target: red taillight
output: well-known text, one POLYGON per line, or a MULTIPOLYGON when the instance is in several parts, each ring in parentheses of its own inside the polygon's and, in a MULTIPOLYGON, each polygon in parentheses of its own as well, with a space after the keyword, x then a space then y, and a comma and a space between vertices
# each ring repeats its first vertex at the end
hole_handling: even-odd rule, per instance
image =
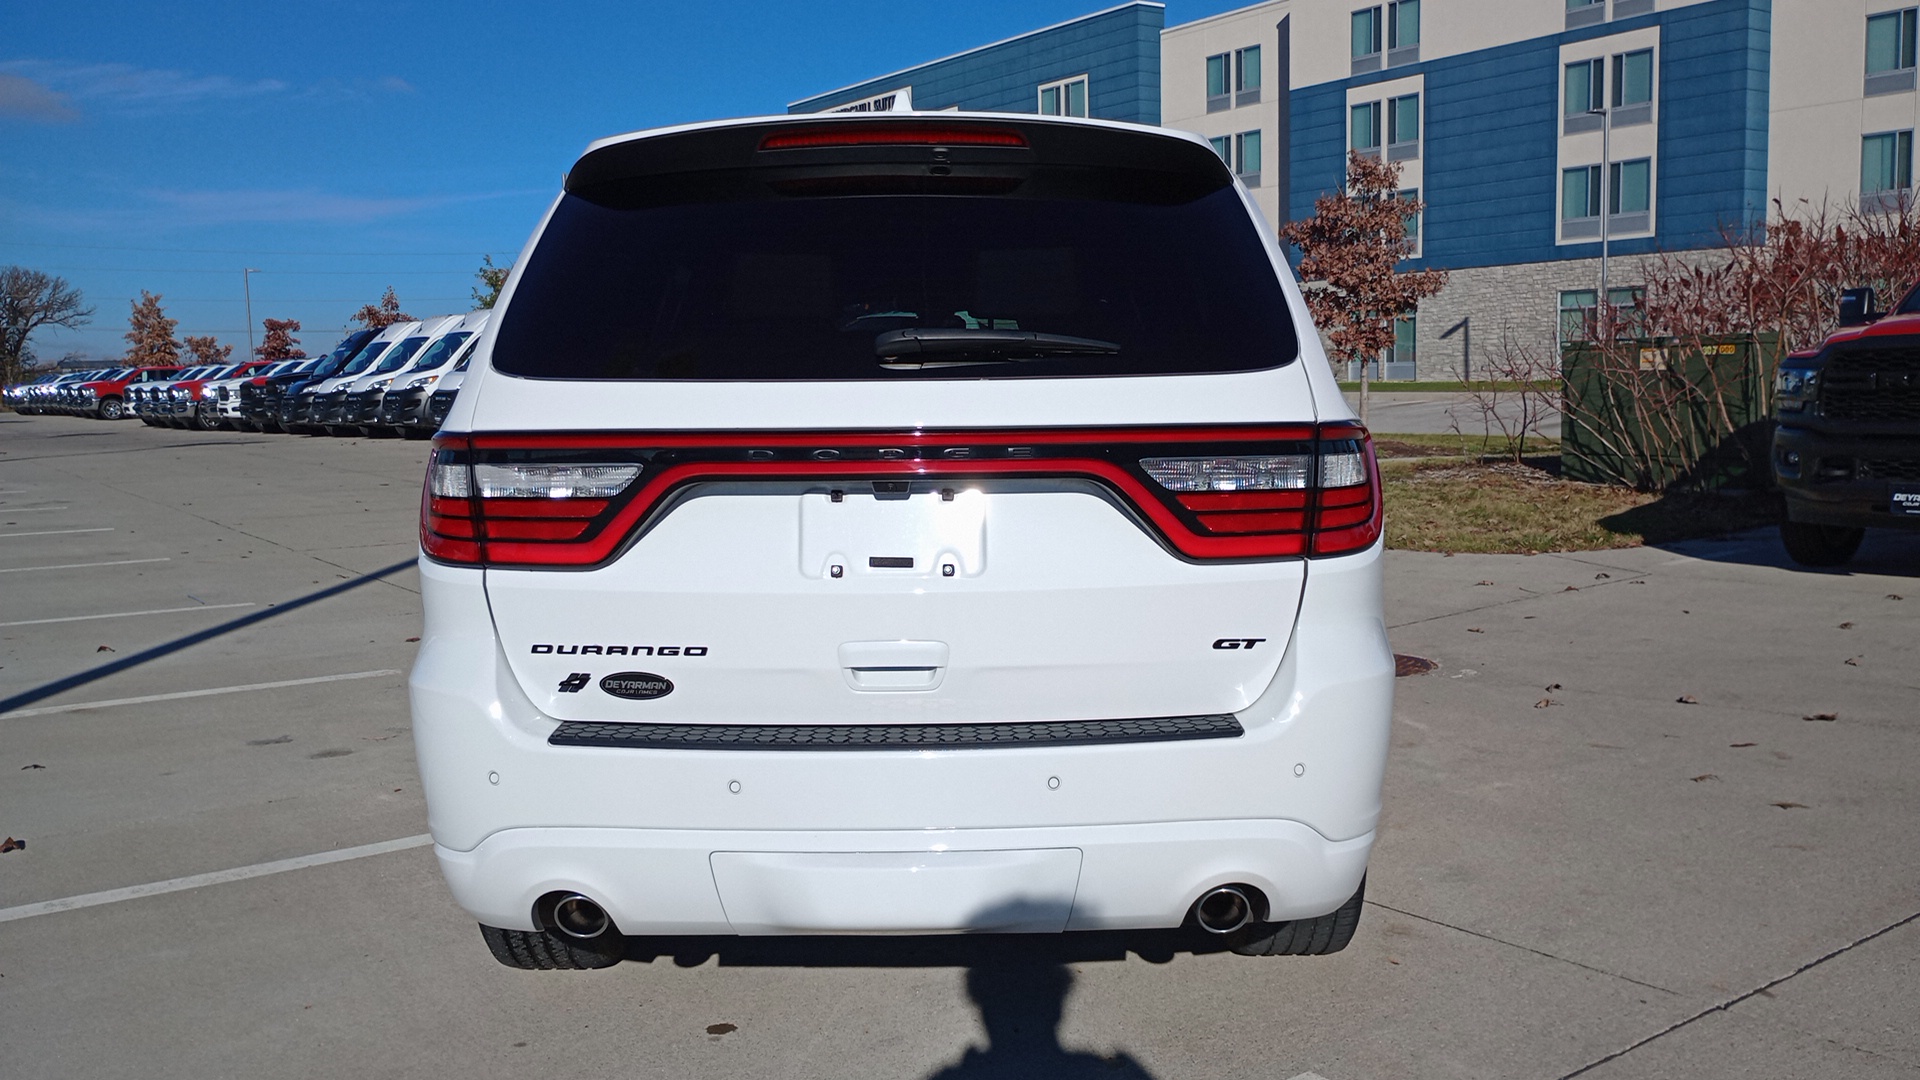
POLYGON ((1177 555, 1195 561, 1327 556, 1365 550, 1382 531, 1379 481, 1368 434, 1355 424, 1313 426, 1026 430, 955 432, 776 432, 502 435, 445 438, 437 441, 423 506, 421 545, 428 556, 444 562, 495 566, 588 568, 604 564, 674 504, 670 496, 691 484, 791 482, 806 488, 903 480, 934 486, 1052 478, 1096 481, 1138 512, 1140 523, 1177 555))
POLYGON ((759 147, 761 151, 880 145, 979 146, 1025 149, 1029 143, 1019 131, 1000 128, 915 123, 899 124, 856 122, 844 122, 777 131, 763 137, 759 147))

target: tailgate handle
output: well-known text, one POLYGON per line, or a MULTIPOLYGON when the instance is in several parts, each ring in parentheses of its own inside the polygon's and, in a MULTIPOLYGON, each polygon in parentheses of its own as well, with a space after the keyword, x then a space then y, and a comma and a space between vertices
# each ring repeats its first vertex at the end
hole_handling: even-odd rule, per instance
POLYGON ((948 661, 949 647, 943 642, 892 640, 842 643, 838 650, 838 658, 848 685, 855 690, 890 692, 931 690, 940 684, 948 661))

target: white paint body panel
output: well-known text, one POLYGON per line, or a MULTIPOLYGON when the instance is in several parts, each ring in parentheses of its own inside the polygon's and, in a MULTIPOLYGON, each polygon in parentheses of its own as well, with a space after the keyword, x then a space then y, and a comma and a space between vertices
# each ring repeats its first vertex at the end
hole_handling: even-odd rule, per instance
MULTIPOLYGON (((1325 915, 1359 886, 1379 817, 1394 669, 1382 619, 1381 546, 1333 559, 1198 563, 1177 559, 1110 502, 1084 490, 961 491, 950 504, 849 494, 839 505, 802 493, 711 494, 683 501, 611 563, 589 571, 493 570, 420 562, 426 626, 410 684, 418 755, 438 857, 457 901, 484 924, 532 930, 534 902, 558 890, 592 896, 627 934, 930 932, 1172 927, 1207 888, 1241 882, 1263 891, 1273 920, 1325 915), (1246 732, 1234 739, 956 750, 686 751, 549 746, 560 720, 836 724, 1127 718, 1233 712, 1246 732), (672 694, 639 702, 557 689, 570 673, 655 672, 676 684, 672 694), (1221 637, 1266 638, 1258 649, 1212 649, 1221 637), (869 557, 911 557, 912 567, 868 566, 869 557)), ((1302 339, 1297 359, 1268 371, 1193 376, 817 383, 567 382, 505 376, 490 367, 493 340, 518 281, 510 277, 442 432, 940 429, 1309 422, 1351 419, 1272 232, 1242 189, 1241 202, 1266 246, 1302 339)))

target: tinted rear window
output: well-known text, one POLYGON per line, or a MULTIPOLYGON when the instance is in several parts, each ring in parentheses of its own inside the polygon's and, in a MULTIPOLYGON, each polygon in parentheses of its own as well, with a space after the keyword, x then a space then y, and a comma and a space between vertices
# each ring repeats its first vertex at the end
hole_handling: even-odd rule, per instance
POLYGON ((1228 372, 1275 367, 1295 358, 1298 343, 1273 266, 1237 193, 1230 186, 1145 184, 1137 191, 1110 176, 1062 172, 1021 185, 1035 195, 832 194, 795 196, 747 183, 714 185, 714 202, 658 201, 609 193, 564 196, 520 276, 494 345, 494 367, 514 375, 560 379, 819 380, 1040 377, 1228 372), (1020 355, 1022 349, 929 355, 923 363, 882 365, 875 339, 893 330, 1024 331, 1111 344, 1093 355, 1020 355))

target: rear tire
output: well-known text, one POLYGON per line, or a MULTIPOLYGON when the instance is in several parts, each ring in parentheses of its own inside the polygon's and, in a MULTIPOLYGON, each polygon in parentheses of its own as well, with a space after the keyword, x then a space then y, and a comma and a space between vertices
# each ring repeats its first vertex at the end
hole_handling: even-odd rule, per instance
POLYGON ((1349 944, 1356 930, 1364 900, 1365 878, 1349 900, 1336 911, 1320 917, 1276 923, 1255 923, 1238 932, 1232 950, 1240 955, 1257 956, 1298 955, 1324 955, 1341 951, 1349 944))
POLYGON ((1827 567, 1844 565, 1850 561, 1863 542, 1865 529, 1861 527, 1837 526, 1791 521, 1783 521, 1780 526, 1781 539, 1790 558, 1798 564, 1813 567, 1827 567))
POLYGON ((526 970, 582 970, 601 969, 617 965, 623 957, 624 936, 611 931, 592 941, 574 941, 554 931, 525 931, 499 928, 480 924, 482 935, 494 957, 503 965, 526 970))

